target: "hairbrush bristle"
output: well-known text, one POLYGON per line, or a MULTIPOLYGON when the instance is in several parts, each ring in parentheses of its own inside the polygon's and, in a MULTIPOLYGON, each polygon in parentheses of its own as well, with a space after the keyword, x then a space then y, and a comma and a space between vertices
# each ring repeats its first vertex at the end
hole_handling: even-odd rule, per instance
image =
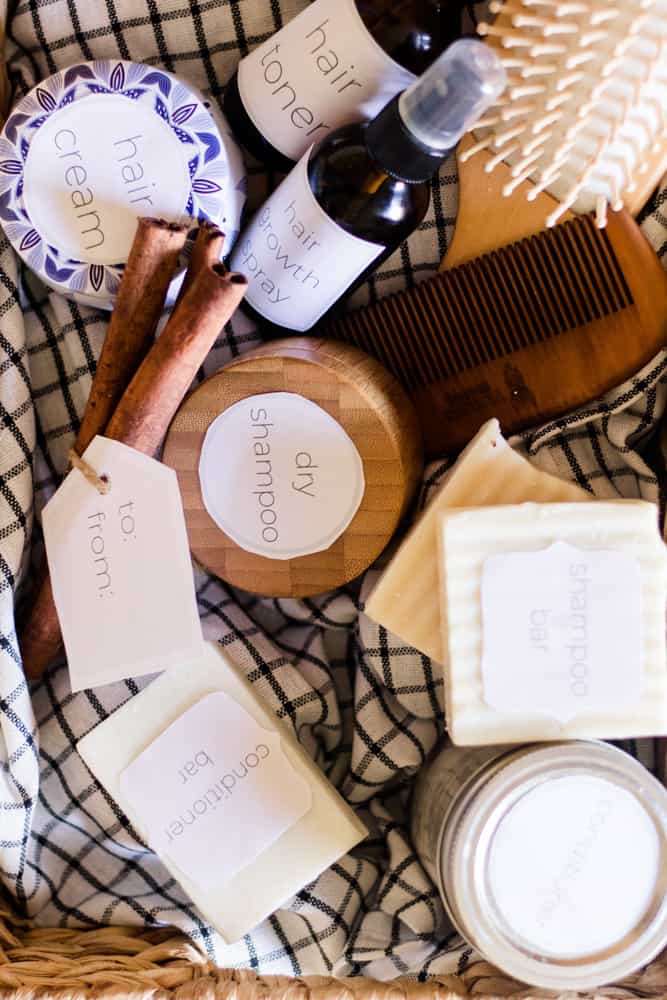
POLYGON ((533 181, 529 199, 545 189, 560 202, 545 222, 551 227, 569 209, 579 212, 595 211, 598 225, 605 225, 607 203, 618 209, 656 159, 667 169, 667 0, 622 0, 616 3, 589 0, 491 0, 490 11, 498 15, 494 22, 480 24, 477 31, 499 50, 508 73, 508 87, 501 99, 474 127, 476 141, 462 156, 463 161, 483 149, 491 155, 485 168, 490 171, 503 161, 511 166, 511 179, 502 191, 508 196, 527 178, 533 181))

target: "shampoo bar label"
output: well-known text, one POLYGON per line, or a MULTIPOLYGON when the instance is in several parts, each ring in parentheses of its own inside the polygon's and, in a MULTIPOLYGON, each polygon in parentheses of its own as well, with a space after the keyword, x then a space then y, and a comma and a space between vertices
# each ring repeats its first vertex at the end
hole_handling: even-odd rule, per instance
POLYGON ((641 578, 638 560, 626 552, 585 550, 559 541, 544 551, 513 553, 492 556, 483 563, 481 591, 483 632, 482 673, 485 702, 499 711, 546 715, 564 724, 576 716, 628 708, 639 702, 642 659, 641 578))
POLYGON ((332 130, 351 122, 371 119, 397 94, 414 82, 415 77, 389 57, 368 32, 353 0, 316 0, 309 7, 240 62, 238 73, 238 85, 244 106, 254 124, 270 143, 287 157, 297 160, 310 145, 323 139, 332 130))
POLYGON ((222 886, 252 862, 310 810, 312 803, 311 789, 284 754, 279 733, 262 728, 242 706, 226 693, 219 691, 205 696, 175 721, 127 767, 120 777, 121 790, 147 832, 148 843, 159 855, 169 858, 181 871, 201 887, 222 886))
POLYGON ((295 331, 307 331, 327 312, 358 276, 368 268, 384 249, 381 245, 366 241, 347 233, 326 214, 313 195, 308 178, 309 151, 266 201, 241 236, 232 254, 231 267, 248 277, 247 302, 261 315, 271 322, 295 331))
POLYGON ((234 404, 217 417, 209 427, 201 451, 199 473, 202 495, 207 511, 223 532, 246 551, 271 558, 285 560, 326 550, 339 538, 351 523, 362 501, 365 486, 362 460, 354 443, 336 420, 312 401, 295 393, 276 392, 251 396, 234 404))

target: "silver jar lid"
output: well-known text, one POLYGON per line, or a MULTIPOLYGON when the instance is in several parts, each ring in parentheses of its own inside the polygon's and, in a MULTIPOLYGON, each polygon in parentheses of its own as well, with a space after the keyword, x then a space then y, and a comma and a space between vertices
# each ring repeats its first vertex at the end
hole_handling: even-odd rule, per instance
POLYGON ((444 904, 459 932, 491 962, 516 979, 549 989, 585 989, 616 981, 651 960, 667 942, 667 790, 633 758, 608 744, 581 741, 524 747, 505 753, 482 767, 458 792, 443 825, 437 857, 444 904))

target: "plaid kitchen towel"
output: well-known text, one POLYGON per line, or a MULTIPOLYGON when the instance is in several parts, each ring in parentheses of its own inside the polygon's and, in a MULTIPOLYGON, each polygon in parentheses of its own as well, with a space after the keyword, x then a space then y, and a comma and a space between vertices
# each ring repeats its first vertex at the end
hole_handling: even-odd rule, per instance
MULTIPOLYGON (((30 694, 23 679, 12 608, 21 578, 26 578, 31 533, 40 554, 39 512, 65 468, 67 454, 86 400, 108 317, 50 293, 20 266, 3 234, 0 244, 0 713, 0 867, 2 882, 21 909, 41 925, 88 926, 105 923, 178 925, 221 965, 249 966, 270 973, 358 973, 387 979, 400 973, 426 974, 462 970, 471 956, 448 928, 435 890, 414 855, 408 835, 406 806, 415 774, 444 730, 441 669, 363 617, 363 598, 378 569, 355 586, 311 600, 262 600, 240 593, 201 573, 197 575, 199 606, 207 636, 218 638, 234 661, 368 823, 371 836, 236 946, 224 947, 156 857, 139 842, 122 813, 86 769, 75 750, 75 741, 148 683, 144 678, 71 695, 65 664, 57 664, 30 694)), ((15 97, 42 77, 83 59, 121 58, 161 65, 219 100, 238 59, 305 5, 303 0, 21 0, 8 6, 9 72, 15 97)), ((585 412, 552 424, 516 443, 542 467, 579 483, 600 497, 640 497, 662 503, 663 464, 654 432, 665 407, 667 355, 661 355, 634 379, 585 412)), ((433 184, 432 209, 418 231, 382 268, 361 295, 380 295, 433 273, 451 237, 457 201, 456 172, 450 161, 433 184)), ((206 365, 209 373, 257 342, 257 333, 241 316, 221 336, 206 365)), ((660 253, 667 257, 665 191, 655 197, 642 217, 646 233, 660 253)), ((445 462, 427 469, 422 500, 438 485, 445 462)), ((255 190, 275 179, 252 169, 255 190)))

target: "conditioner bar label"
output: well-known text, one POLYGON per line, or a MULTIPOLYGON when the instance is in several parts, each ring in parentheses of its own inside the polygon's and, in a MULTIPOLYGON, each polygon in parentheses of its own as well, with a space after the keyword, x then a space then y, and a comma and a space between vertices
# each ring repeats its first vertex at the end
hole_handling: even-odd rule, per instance
POLYGON ((285 560, 326 550, 343 534, 355 516, 362 500, 365 487, 363 464, 356 446, 340 424, 323 409, 308 399, 295 393, 278 392, 251 396, 234 404, 217 417, 208 428, 200 455, 199 472, 203 500, 207 511, 224 533, 243 549, 261 556, 285 560))
POLYGON ((352 122, 372 119, 389 101, 413 82, 415 77, 388 56, 367 30, 353 0, 317 0, 239 63, 238 86, 245 109, 259 132, 284 155, 296 161, 312 144, 321 140, 334 129, 352 122))
POLYGON ((642 659, 641 578, 638 560, 626 552, 607 550, 586 550, 559 541, 544 551, 498 554, 484 561, 481 588, 483 637, 482 668, 484 699, 488 705, 500 711, 544 715, 564 723, 575 717, 628 708, 639 702, 642 659))
POLYGON ((204 888, 223 885, 250 864, 312 808, 312 794, 306 781, 294 768, 283 751, 279 732, 263 729, 246 710, 227 694, 219 691, 202 698, 177 719, 120 774, 120 788, 146 832, 148 843, 158 854, 170 860, 191 880, 204 888))
POLYGON ((308 162, 310 153, 306 154, 267 200, 241 236, 232 253, 231 268, 245 274, 249 283, 245 299, 256 311, 272 323, 300 332, 309 330, 381 253, 385 247, 352 236, 335 223, 323 210, 313 195, 308 178, 308 162))
POLYGON ((157 111, 149 110, 146 103, 106 94, 75 101, 51 114, 32 137, 25 169, 24 194, 29 215, 46 242, 75 260, 110 265, 125 261, 135 233, 138 215, 179 219, 191 188, 188 159, 193 147, 179 140, 178 135, 157 111))
POLYGON ((108 480, 109 492, 102 494, 74 468, 44 509, 42 520, 51 581, 68 660, 72 691, 77 691, 180 665, 202 656, 204 649, 182 505, 176 474, 166 466, 118 442, 97 435, 82 456, 91 469, 108 480))

